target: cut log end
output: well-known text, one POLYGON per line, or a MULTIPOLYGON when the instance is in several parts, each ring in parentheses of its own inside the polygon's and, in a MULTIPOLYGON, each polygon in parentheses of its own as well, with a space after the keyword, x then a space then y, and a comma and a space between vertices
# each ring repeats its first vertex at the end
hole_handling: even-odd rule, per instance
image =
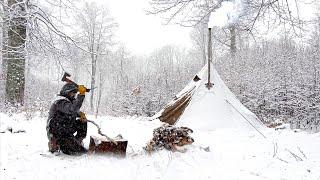
POLYGON ((122 157, 125 157, 126 155, 126 150, 128 142, 127 140, 123 139, 119 139, 113 140, 118 144, 112 143, 114 142, 109 141, 105 138, 101 137, 90 136, 89 152, 93 153, 102 154, 118 155, 122 157))

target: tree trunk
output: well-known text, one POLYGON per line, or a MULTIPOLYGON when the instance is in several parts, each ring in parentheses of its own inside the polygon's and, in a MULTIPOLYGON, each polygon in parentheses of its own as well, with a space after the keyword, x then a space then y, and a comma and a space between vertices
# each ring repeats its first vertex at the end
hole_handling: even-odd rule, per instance
POLYGON ((122 50, 119 52, 121 52, 120 61, 120 75, 122 81, 124 78, 123 74, 124 75, 123 65, 124 55, 124 49, 120 49, 122 50))
POLYGON ((206 28, 202 28, 201 31, 202 31, 201 36, 202 34, 202 43, 201 41, 202 45, 202 55, 203 61, 202 65, 204 66, 207 62, 206 56, 207 58, 206 50, 207 46, 206 48, 207 41, 206 43, 206 36, 207 38, 205 31, 206 30, 208 29, 206 28))
POLYGON ((205 48, 207 47, 204 46, 202 50, 202 56, 203 60, 202 65, 205 65, 207 62, 206 55, 207 57, 206 53, 206 49, 205 48))
POLYGON ((8 0, 8 5, 10 9, 7 11, 11 14, 14 15, 8 25, 8 45, 7 49, 8 51, 7 58, 7 62, 6 91, 6 101, 13 105, 17 103, 23 105, 24 100, 25 80, 25 52, 26 26, 26 4, 21 0, 8 0))
POLYGON ((236 51, 236 36, 235 29, 235 25, 231 25, 229 29, 230 31, 230 50, 231 56, 234 60, 235 57, 236 51))
POLYGON ((92 60, 92 68, 91 83, 91 89, 90 104, 91 111, 93 112, 94 110, 93 104, 94 96, 95 88, 94 90, 96 80, 95 75, 96 77, 96 69, 97 59, 96 59, 94 54, 92 50, 91 58, 92 60))
POLYGON ((8 39, 8 8, 6 7, 7 3, 7 2, 3 0, 2 3, 3 3, 2 6, 3 11, 2 20, 3 24, 2 25, 2 58, 2 73, 4 73, 0 76, 3 77, 6 72, 7 53, 8 39))
POLYGON ((99 108, 101 103, 101 98, 103 91, 103 84, 104 78, 102 76, 101 70, 99 73, 99 93, 97 101, 97 105, 95 115, 97 119, 97 117, 99 112, 99 108))

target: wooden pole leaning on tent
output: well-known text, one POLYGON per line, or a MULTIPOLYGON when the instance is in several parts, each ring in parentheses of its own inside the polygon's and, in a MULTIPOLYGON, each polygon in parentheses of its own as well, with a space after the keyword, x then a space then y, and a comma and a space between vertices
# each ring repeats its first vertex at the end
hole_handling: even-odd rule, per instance
POLYGON ((210 74, 211 69, 210 64, 211 66, 212 52, 212 47, 211 32, 211 28, 208 28, 208 83, 207 81, 206 86, 209 90, 213 85, 214 84, 210 82, 210 78, 211 72, 210 74))

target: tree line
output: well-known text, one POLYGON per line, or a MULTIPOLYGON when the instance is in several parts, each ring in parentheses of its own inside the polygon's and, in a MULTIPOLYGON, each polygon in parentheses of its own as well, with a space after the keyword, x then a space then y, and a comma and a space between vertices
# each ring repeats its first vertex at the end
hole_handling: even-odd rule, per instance
MULTIPOLYGON (((62 86, 61 77, 65 71, 69 72, 74 80, 93 89, 86 99, 85 110, 96 115, 108 114, 117 116, 130 115, 151 116, 158 111, 184 87, 193 75, 199 71, 206 62, 207 50, 207 29, 208 13, 218 9, 223 1, 183 1, 179 3, 169 0, 164 1, 152 0, 150 14, 168 13, 166 17, 168 23, 173 22, 186 26, 192 26, 193 30, 190 35, 193 43, 191 50, 171 45, 164 46, 145 56, 133 56, 121 42, 116 42, 114 33, 118 26, 107 8, 95 3, 75 3, 71 1, 57 1, 50 0, 40 3, 29 0, 1 0, 1 59, 0 94, 2 110, 23 109, 32 112, 39 110, 45 113, 51 102, 62 86), (184 16, 187 12, 191 16, 184 16), (191 9, 196 12, 190 13, 191 9)), ((213 62, 228 86, 248 108, 257 114, 263 121, 268 122, 279 119, 292 124, 303 123, 302 128, 319 124, 319 51, 320 21, 318 17, 310 21, 303 21, 298 14, 300 0, 292 4, 287 1, 277 0, 273 1, 245 1, 247 10, 236 23, 221 28, 213 27, 213 62), (261 28, 267 22, 268 30, 273 29, 280 32, 280 38, 270 39, 262 38, 261 28)), ((310 2, 317 6, 317 2, 310 2)))

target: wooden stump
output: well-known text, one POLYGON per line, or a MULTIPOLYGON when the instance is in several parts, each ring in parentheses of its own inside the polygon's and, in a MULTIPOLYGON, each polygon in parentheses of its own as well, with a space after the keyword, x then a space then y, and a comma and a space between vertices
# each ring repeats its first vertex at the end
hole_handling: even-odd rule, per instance
POLYGON ((124 139, 116 139, 114 140, 117 144, 107 140, 106 138, 102 137, 90 136, 89 152, 101 154, 110 154, 122 156, 126 156, 126 150, 128 141, 124 139))

